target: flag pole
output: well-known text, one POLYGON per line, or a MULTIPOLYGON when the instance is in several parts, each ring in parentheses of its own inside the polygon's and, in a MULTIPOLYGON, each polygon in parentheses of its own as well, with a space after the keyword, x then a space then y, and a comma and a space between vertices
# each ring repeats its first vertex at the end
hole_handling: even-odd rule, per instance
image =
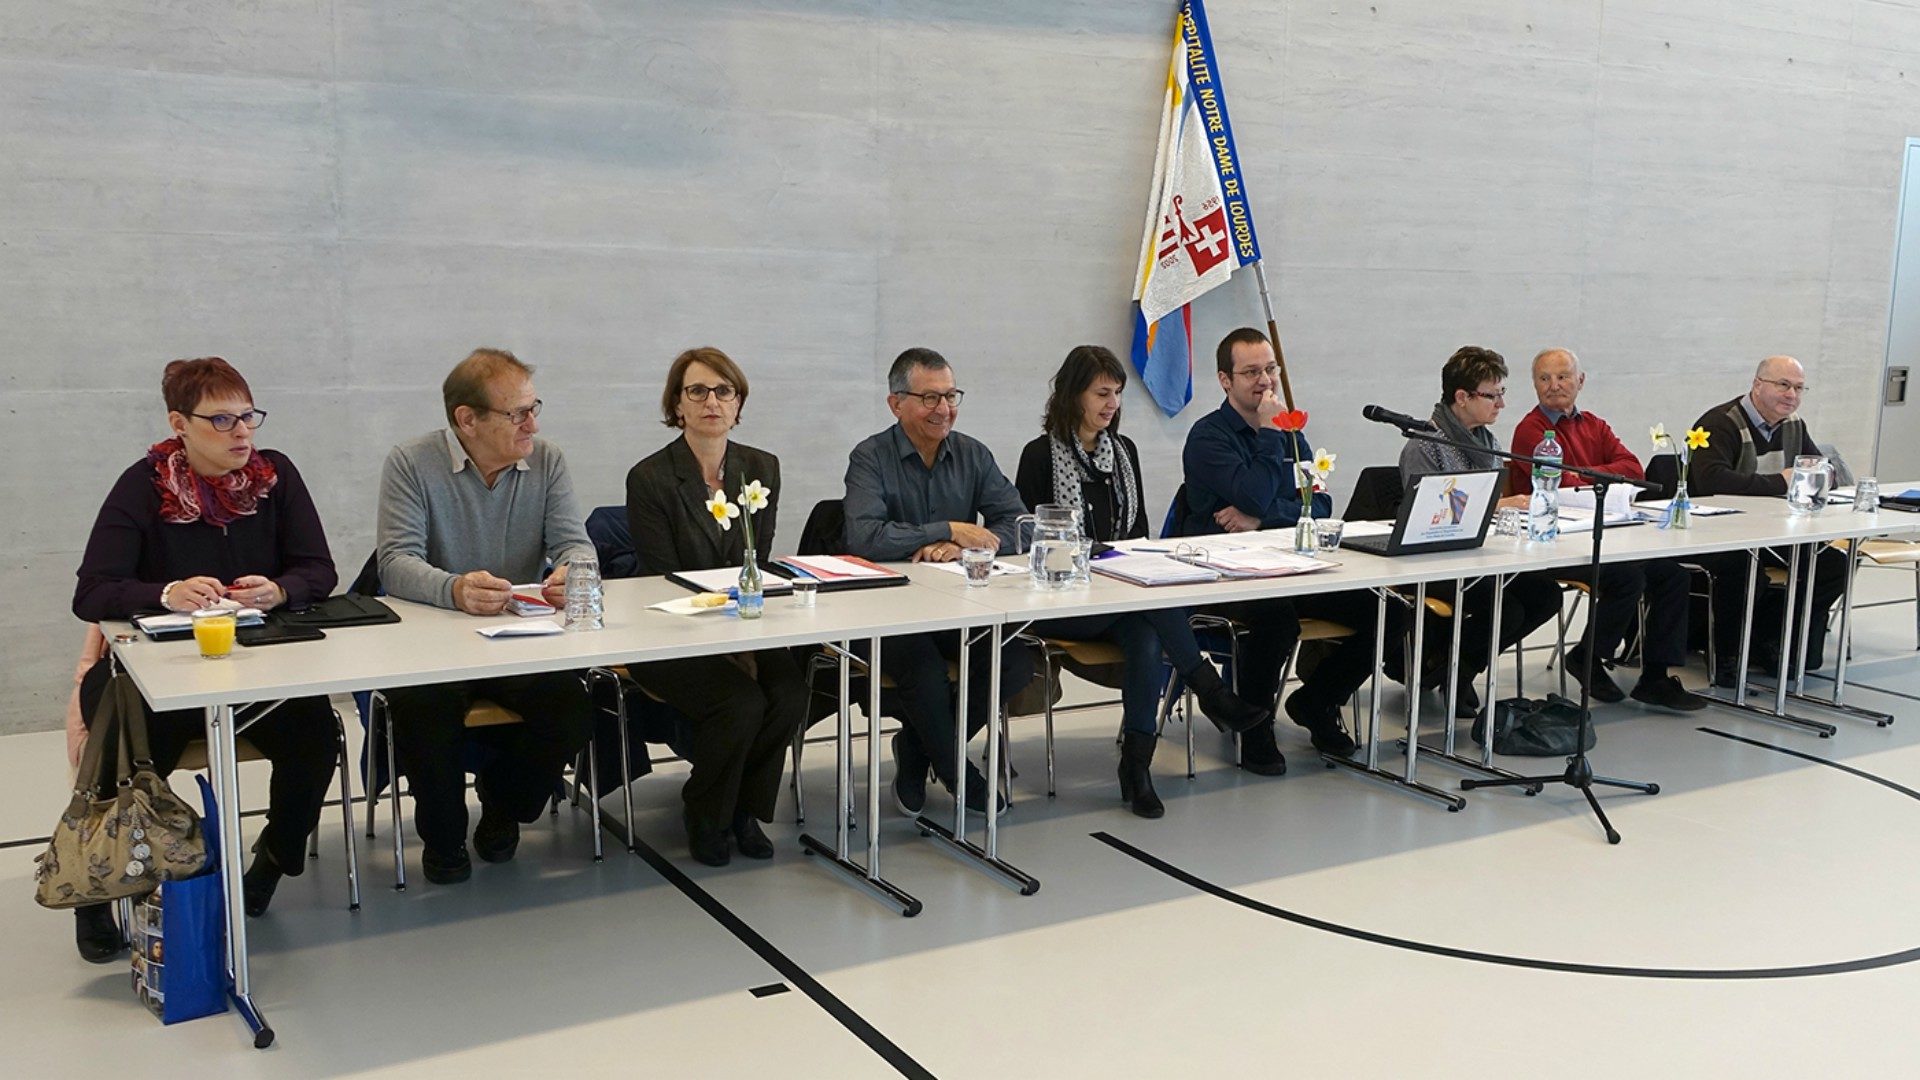
POLYGON ((1264 270, 1264 258, 1252 263, 1267 323, 1268 336, 1274 351, 1284 403, 1288 411, 1294 411, 1294 402, 1287 367, 1278 332, 1272 303, 1264 270))

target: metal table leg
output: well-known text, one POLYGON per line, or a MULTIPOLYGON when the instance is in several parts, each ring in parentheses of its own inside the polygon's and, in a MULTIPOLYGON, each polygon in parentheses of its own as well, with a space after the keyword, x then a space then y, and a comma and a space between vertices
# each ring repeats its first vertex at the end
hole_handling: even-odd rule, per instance
POLYGON ((250 967, 240 868, 243 847, 240 836, 239 788, 237 771, 233 706, 220 704, 205 709, 206 740, 211 774, 219 813, 219 872, 223 886, 227 939, 226 960, 230 981, 230 994, 238 1012, 253 1032, 255 1048, 270 1047, 276 1034, 251 998, 250 967))
MULTIPOLYGON (((1890 714, 1872 711, 1845 704, 1841 699, 1846 686, 1853 628, 1853 599, 1855 576, 1857 572, 1860 538, 1852 538, 1848 540, 1846 576, 1836 638, 1839 650, 1835 673, 1829 680, 1833 685, 1830 699, 1816 701, 1809 696, 1808 701, 1874 722, 1879 727, 1890 726, 1895 718, 1890 714)), ((1916 595, 1916 618, 1920 618, 1920 595, 1916 595)), ((1916 581, 1920 584, 1920 566, 1916 566, 1916 581)), ((1884 688, 1867 687, 1888 694, 1884 688)), ((1816 680, 1830 677, 1815 675, 1816 680)))
POLYGON ((851 658, 850 641, 837 644, 839 704, 836 735, 835 843, 831 848, 806 832, 799 837, 804 851, 822 858, 823 864, 906 918, 920 914, 923 903, 880 876, 880 754, 881 639, 869 639, 867 720, 868 724, 868 824, 867 864, 863 866, 851 859, 847 809, 851 788, 851 747, 850 712, 851 658))
POLYGON ((1793 690, 1787 695, 1791 700, 1874 723, 1883 728, 1893 722, 1892 715, 1847 704, 1840 699, 1844 685, 1847 650, 1849 646, 1851 604, 1854 572, 1859 540, 1855 538, 1848 541, 1846 574, 1844 581, 1840 625, 1835 636, 1839 652, 1834 689, 1830 698, 1812 696, 1805 691, 1807 674, 1805 659, 1814 619, 1818 614, 1812 610, 1815 573, 1820 547, 1808 548, 1808 567, 1802 607, 1801 634, 1797 645, 1798 671, 1793 690))
POLYGON ((954 826, 950 831, 924 813, 916 819, 924 834, 940 841, 945 849, 972 861, 1028 897, 1040 888, 1040 881, 997 857, 997 827, 1000 777, 999 753, 1002 719, 1000 712, 1002 669, 1000 653, 1004 627, 997 622, 988 627, 987 636, 990 648, 989 685, 990 702, 986 732, 985 848, 973 844, 967 836, 965 795, 967 770, 965 753, 969 712, 971 641, 968 630, 961 630, 956 733, 956 769, 954 826))
POLYGON ((1828 738, 1838 732, 1835 726, 1788 714, 1785 709, 1787 664, 1786 657, 1798 578, 1799 551, 1796 546, 1789 557, 1789 576, 1781 643, 1781 656, 1774 708, 1770 710, 1747 702, 1750 686, 1745 676, 1751 656, 1751 639, 1755 610, 1755 595, 1760 572, 1759 549, 1749 550, 1742 624, 1735 670, 1735 684, 1729 699, 1722 690, 1710 689, 1702 695, 1710 704, 1828 738))
MULTIPOLYGON (((1508 779, 1522 779, 1523 775, 1492 765, 1493 720, 1496 705, 1495 692, 1500 650, 1501 611, 1504 599, 1506 576, 1494 573, 1489 638, 1488 666, 1484 674, 1485 741, 1478 759, 1456 753, 1457 722, 1456 691, 1450 689, 1447 698, 1447 715, 1442 746, 1438 748, 1422 743, 1418 747, 1419 752, 1446 764, 1482 775, 1508 779)), ((1457 683, 1464 598, 1464 582, 1456 580, 1456 628, 1450 650, 1448 679, 1450 688, 1457 683)), ((1529 796, 1537 794, 1543 789, 1538 785, 1520 787, 1529 796)))
MULTIPOLYGON (((1379 685, 1376 677, 1366 756, 1363 762, 1356 762, 1349 758, 1327 754, 1322 754, 1322 760, 1331 765, 1442 803, 1452 813, 1465 807, 1466 799, 1419 782, 1413 777, 1419 753, 1411 747, 1417 742, 1419 726, 1420 673, 1424 640, 1426 584, 1421 582, 1416 588, 1414 605, 1413 652, 1407 671, 1408 695, 1408 738, 1409 746, 1404 774, 1398 776, 1379 767, 1379 685)), ((1376 589, 1377 602, 1375 671, 1380 671, 1384 662, 1386 593, 1376 589)))

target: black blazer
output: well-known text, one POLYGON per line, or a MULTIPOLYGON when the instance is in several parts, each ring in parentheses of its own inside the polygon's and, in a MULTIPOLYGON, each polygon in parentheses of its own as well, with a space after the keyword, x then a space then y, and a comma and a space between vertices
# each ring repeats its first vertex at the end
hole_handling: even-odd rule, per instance
MULTIPOLYGON (((626 479, 626 512, 642 576, 742 565, 745 553, 744 534, 739 517, 725 533, 705 507, 710 494, 696 461, 684 438, 678 438, 633 466, 626 479)), ((767 507, 753 516, 757 556, 762 564, 770 560, 781 485, 778 459, 770 453, 730 441, 722 471, 728 498, 736 498, 747 480, 758 480, 771 491, 767 507)))

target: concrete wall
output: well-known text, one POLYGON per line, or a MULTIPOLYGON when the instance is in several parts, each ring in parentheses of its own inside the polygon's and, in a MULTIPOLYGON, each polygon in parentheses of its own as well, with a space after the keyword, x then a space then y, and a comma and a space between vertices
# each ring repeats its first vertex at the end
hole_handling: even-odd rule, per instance
MULTIPOLYGON (((438 424, 437 381, 474 344, 504 345, 539 366, 544 432, 566 448, 589 503, 618 502, 624 470, 667 438, 650 414, 665 363, 683 346, 711 342, 743 361, 755 383, 741 438, 782 454, 793 508, 837 494, 847 447, 885 422, 880 373, 904 345, 942 348, 970 392, 961 427, 988 440, 1008 468, 1036 426, 1047 375, 1076 342, 1126 346, 1127 310, 1171 30, 1171 0, 870 0, 625 3, 608 0, 7 0, 0 24, 0 286, 8 330, 0 402, 11 437, 0 475, 11 511, 0 528, 1 732, 57 726, 79 628, 66 613, 80 547, 109 480, 164 430, 156 380, 165 359, 219 353, 238 363, 272 417, 262 441, 291 453, 314 487, 344 574, 370 551, 373 490, 386 446, 438 424)), ((1740 390, 1760 356, 1785 350, 1809 361, 1814 429, 1865 460, 1885 330, 1901 138, 1920 132, 1920 9, 1883 0, 1213 1, 1211 16, 1299 399, 1347 476, 1394 453, 1393 435, 1356 418, 1367 400, 1419 412, 1436 397, 1439 361, 1468 340, 1524 360, 1545 343, 1573 345, 1589 363, 1588 403, 1632 437, 1653 420, 1675 426, 1740 390)), ((1126 424, 1147 453, 1148 498, 1170 497, 1184 428, 1217 399, 1206 383, 1189 412, 1168 422, 1135 393, 1126 424)), ((1245 274, 1195 308, 1201 343, 1258 316, 1245 274)))

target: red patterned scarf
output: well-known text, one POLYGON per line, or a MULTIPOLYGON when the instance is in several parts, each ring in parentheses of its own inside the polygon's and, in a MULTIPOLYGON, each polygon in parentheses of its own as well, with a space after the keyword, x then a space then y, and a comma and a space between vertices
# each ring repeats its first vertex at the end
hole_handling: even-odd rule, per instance
POLYGON ((271 463, 257 449, 241 468, 211 479, 198 475, 189 465, 182 437, 177 436, 149 447, 148 460, 155 469, 154 484, 161 498, 161 518, 168 523, 182 524, 201 520, 218 527, 224 527, 237 518, 254 514, 260 499, 265 498, 277 483, 277 475, 271 463))

